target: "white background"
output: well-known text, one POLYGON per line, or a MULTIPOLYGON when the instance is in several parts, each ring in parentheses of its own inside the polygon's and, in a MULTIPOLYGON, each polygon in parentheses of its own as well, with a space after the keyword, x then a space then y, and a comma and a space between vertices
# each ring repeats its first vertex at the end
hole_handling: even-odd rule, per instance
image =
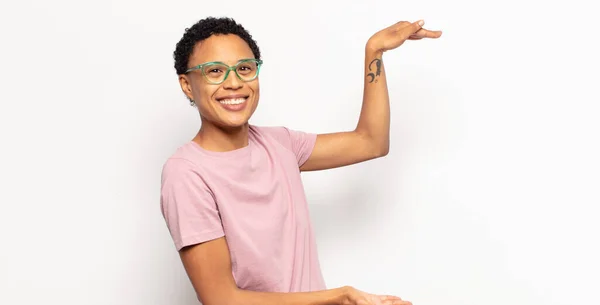
POLYGON ((444 30, 441 40, 411 41, 384 56, 392 105, 392 146, 388 157, 345 168, 303 174, 316 232, 323 271, 329 288, 348 285, 370 292, 396 294, 419 305, 572 304, 600 304, 600 263, 598 209, 600 202, 600 137, 598 20, 581 1, 453 1, 221 1, 34 1, 4 1, 0 7, 0 105, 0 191, 0 304, 121 305, 191 305, 197 302, 171 241, 159 210, 160 169, 174 149, 191 138, 199 127, 198 115, 181 93, 173 66, 172 52, 184 29, 205 16, 231 16, 243 24, 259 43, 265 63, 261 75, 261 103, 251 123, 262 125, 280 125, 311 132, 329 132, 353 129, 359 116, 362 94, 364 44, 371 34, 400 20, 425 19, 427 28, 444 30))

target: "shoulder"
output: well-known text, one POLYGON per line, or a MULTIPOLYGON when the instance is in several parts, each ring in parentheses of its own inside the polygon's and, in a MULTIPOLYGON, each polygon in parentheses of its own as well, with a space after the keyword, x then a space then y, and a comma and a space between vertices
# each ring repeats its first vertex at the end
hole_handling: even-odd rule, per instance
POLYGON ((274 140, 287 147, 292 147, 296 142, 301 141, 307 141, 311 142, 316 138, 316 134, 311 133, 293 129, 285 126, 259 126, 251 125, 251 131, 261 136, 271 140, 274 140))
POLYGON ((262 126, 250 125, 250 131, 258 135, 279 141, 285 141, 289 139, 289 128, 282 126, 262 126))
POLYGON ((203 172, 202 167, 203 156, 194 150, 193 143, 189 142, 177 148, 175 152, 168 157, 163 164, 162 169, 162 179, 164 183, 166 178, 198 176, 199 177, 201 172, 203 172))
POLYGON ((316 144, 317 134, 292 129, 282 126, 262 127, 252 126, 251 131, 264 138, 278 143, 295 156, 299 165, 302 165, 310 156, 315 145, 316 144))

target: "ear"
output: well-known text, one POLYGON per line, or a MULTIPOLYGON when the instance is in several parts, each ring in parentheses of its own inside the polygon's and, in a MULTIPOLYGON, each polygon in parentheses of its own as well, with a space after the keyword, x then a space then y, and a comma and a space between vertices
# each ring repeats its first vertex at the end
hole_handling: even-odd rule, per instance
POLYGON ((193 98, 191 82, 188 76, 184 74, 180 74, 182 75, 179 75, 179 80, 181 88, 183 92, 188 98, 188 99, 193 100, 193 98))

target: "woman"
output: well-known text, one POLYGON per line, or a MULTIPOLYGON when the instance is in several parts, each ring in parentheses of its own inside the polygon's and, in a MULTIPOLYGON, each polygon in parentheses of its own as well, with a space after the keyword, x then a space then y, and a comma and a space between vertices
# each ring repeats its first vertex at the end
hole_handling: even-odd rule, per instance
POLYGON ((349 287, 327 289, 321 274, 313 231, 300 175, 301 171, 321 170, 354 164, 387 155, 389 145, 389 102, 382 54, 401 45, 406 39, 438 38, 442 32, 424 30, 421 22, 400 22, 373 35, 365 46, 365 77, 363 106, 356 129, 352 131, 318 135, 279 127, 259 127, 248 123, 259 102, 259 73, 262 62, 258 46, 247 31, 230 18, 205 18, 189 28, 178 43, 174 52, 175 66, 181 87, 191 104, 197 106, 202 124, 196 136, 182 146, 165 162, 162 173, 161 200, 162 213, 188 275, 200 301, 206 305, 236 304, 253 305, 364 304, 411 304, 397 297, 372 295, 349 287))

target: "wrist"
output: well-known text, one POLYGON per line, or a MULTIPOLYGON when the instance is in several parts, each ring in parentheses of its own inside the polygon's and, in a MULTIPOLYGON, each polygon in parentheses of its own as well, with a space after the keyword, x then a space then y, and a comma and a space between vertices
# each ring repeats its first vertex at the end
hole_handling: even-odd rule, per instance
POLYGON ((337 288, 333 290, 333 292, 335 296, 333 300, 335 305, 343 305, 348 304, 349 294, 351 287, 349 286, 342 286, 344 287, 337 288))
POLYGON ((383 50, 375 45, 373 42, 369 41, 365 46, 365 55, 368 57, 374 57, 381 58, 383 54, 383 50))

